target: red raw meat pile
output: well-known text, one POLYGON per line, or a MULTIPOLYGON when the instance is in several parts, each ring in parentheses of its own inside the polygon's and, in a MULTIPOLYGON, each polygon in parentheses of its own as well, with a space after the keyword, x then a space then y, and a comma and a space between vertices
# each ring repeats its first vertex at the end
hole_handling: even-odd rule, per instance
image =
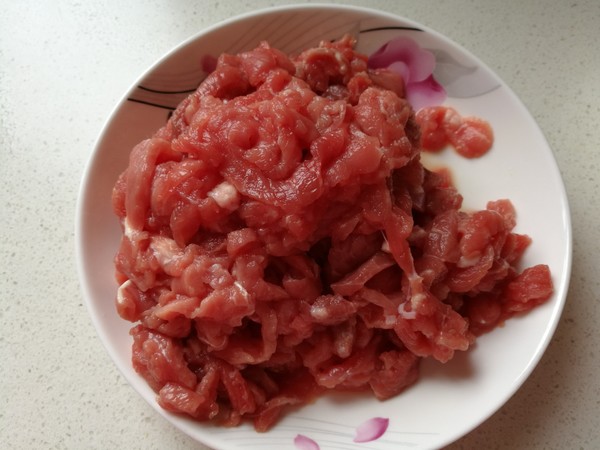
POLYGON ((289 406, 307 403, 324 390, 371 390, 379 400, 392 397, 417 380, 419 360, 428 356, 447 362, 457 350, 466 351, 477 335, 490 330, 514 314, 528 310, 549 298, 553 289, 548 267, 539 265, 518 273, 514 267, 531 240, 512 231, 516 216, 509 200, 492 201, 485 210, 469 213, 460 210, 462 198, 445 176, 428 171, 420 164, 419 129, 410 105, 403 99, 402 81, 387 70, 368 71, 365 56, 354 52, 351 38, 307 50, 293 60, 265 43, 245 54, 220 56, 216 70, 179 106, 164 128, 132 149, 129 165, 114 187, 113 206, 123 226, 123 238, 115 259, 118 283, 117 310, 123 318, 138 324, 133 328, 133 365, 157 393, 161 407, 199 419, 233 426, 250 417, 257 430, 267 430, 289 406))

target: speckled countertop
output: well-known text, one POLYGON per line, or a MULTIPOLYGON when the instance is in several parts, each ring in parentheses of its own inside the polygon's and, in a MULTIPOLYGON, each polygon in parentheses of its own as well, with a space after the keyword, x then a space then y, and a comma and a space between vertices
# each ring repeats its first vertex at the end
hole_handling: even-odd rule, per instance
MULTIPOLYGON (((111 362, 94 329, 80 293, 74 251, 74 216, 80 178, 98 133, 111 110, 133 81, 162 54, 199 30, 232 15, 286 2, 261 0, 197 1, 61 1, 49 2, 0 0, 0 247, 0 447, 8 449, 85 449, 90 448, 205 449, 165 421, 133 391, 111 362)), ((490 0, 430 1, 348 1, 347 3, 374 7, 411 18, 448 36, 481 58, 511 86, 539 123, 553 149, 565 181, 572 213, 574 252, 571 286, 562 319, 543 359, 519 391, 490 419, 453 445, 452 449, 490 448, 533 449, 600 448, 600 331, 600 196, 599 192, 600 150, 600 3, 595 0, 502 1, 490 0)))

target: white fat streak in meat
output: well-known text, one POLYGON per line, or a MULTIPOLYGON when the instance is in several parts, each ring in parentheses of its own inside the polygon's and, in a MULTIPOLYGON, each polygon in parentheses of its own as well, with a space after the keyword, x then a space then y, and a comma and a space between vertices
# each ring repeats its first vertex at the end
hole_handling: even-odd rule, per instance
POLYGON ((435 273, 433 269, 426 269, 421 272, 421 276, 424 278, 428 277, 433 278, 434 275, 435 277, 435 273))
MULTIPOLYGON (((408 311, 404 308, 406 308, 406 302, 403 303, 398 306, 398 312, 401 317, 408 320, 412 320, 416 318, 416 312, 414 311, 408 311)), ((414 296, 412 300, 414 300, 414 297, 417 297, 418 295, 423 296, 423 294, 419 294, 416 296, 414 296)))
POLYGON ((384 328, 393 328, 395 325, 397 321, 397 317, 393 315, 385 315, 384 318, 384 328))
POLYGON ((481 255, 477 255, 472 257, 467 257, 463 256, 462 255, 457 263, 457 267, 461 268, 465 268, 474 266, 475 265, 480 261, 481 257, 481 255))
POLYGON ((322 306, 318 307, 316 307, 313 305, 310 310, 310 313, 313 318, 317 320, 323 320, 328 318, 329 316, 328 312, 326 308, 322 306))
POLYGON ((421 293, 416 293, 411 296, 411 304, 413 307, 413 308, 417 306, 426 298, 425 294, 421 293))
POLYGON ((413 286, 415 285, 422 286, 422 277, 418 275, 416 271, 413 270, 411 273, 407 274, 409 281, 410 285, 413 286))
POLYGON ((384 233, 383 237, 384 239, 381 248, 382 251, 387 253, 390 254, 392 253, 391 250, 389 243, 384 233))
POLYGON ((215 276, 210 280, 209 285, 214 289, 218 289, 224 287, 228 281, 228 277, 229 273, 225 267, 221 264, 215 263, 210 266, 209 272, 215 276))
POLYGON ((132 284, 131 280, 126 280, 126 281, 122 283, 119 287, 117 291, 117 302, 120 306, 125 304, 125 300, 124 291, 132 284))
POLYGON ((150 246, 152 248, 154 255, 161 265, 165 266, 175 261, 179 257, 181 257, 181 251, 179 247, 174 240, 163 236, 152 236, 150 246))
POLYGON ((239 205, 240 196, 237 190, 232 184, 227 181, 223 181, 212 189, 207 195, 213 199, 221 208, 232 211, 236 209, 239 205))
POLYGON ((240 292, 244 297, 244 298, 249 299, 250 296, 248 292, 238 281, 234 281, 234 285, 240 292))
POLYGON ((126 217, 123 222, 124 228, 124 234, 129 240, 133 241, 138 232, 138 230, 134 230, 131 226, 128 217, 126 217))
POLYGON ((338 51, 337 50, 334 54, 336 59, 339 64, 339 70, 340 74, 344 75, 349 72, 348 71, 348 66, 347 61, 343 55, 338 51))
MULTIPOLYGON (((247 301, 250 299, 250 295, 246 289, 237 281, 234 281, 233 285, 232 286, 238 290, 241 294, 247 301)), ((203 308, 202 303, 192 312, 191 317, 192 319, 198 317, 202 311, 203 308)), ((213 292, 217 291, 218 288, 213 287, 214 291, 213 292)), ((208 297, 209 297, 213 294, 208 294, 207 298, 208 297)))
POLYGON ((122 222, 124 230, 123 229, 123 234, 128 240, 132 242, 136 242, 141 241, 149 237, 149 233, 141 229, 137 229, 132 226, 127 216, 122 222))
POLYGON ((415 272, 408 274, 410 288, 411 292, 410 297, 410 303, 412 311, 406 311, 404 307, 405 303, 404 303, 399 307, 399 313, 401 314, 406 313, 402 316, 408 318, 415 318, 412 314, 417 309, 419 305, 426 297, 425 293, 423 293, 422 277, 415 272), (403 311, 400 311, 401 307, 403 311))
MULTIPOLYGON (((417 286, 422 289, 422 282, 423 278, 414 271, 407 274, 411 288, 417 286)), ((405 310, 405 303, 401 303, 398 308, 398 312, 403 318, 408 319, 413 319, 416 317, 416 313, 413 311, 409 311, 405 310)), ((410 299, 411 304, 414 310, 425 297, 425 293, 424 295, 421 291, 416 293, 412 293, 410 299)), ((384 240, 382 244, 381 249, 383 251, 392 254, 391 249, 388 241, 384 233, 384 240)))
POLYGON ((459 128, 463 121, 460 115, 456 113, 457 112, 451 109, 447 109, 444 116, 444 121, 446 126, 452 125, 453 127, 454 128, 459 128))

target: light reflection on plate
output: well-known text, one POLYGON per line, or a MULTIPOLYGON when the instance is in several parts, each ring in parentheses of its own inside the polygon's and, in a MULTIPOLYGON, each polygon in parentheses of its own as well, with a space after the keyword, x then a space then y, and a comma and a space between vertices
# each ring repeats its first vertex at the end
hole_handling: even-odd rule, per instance
POLYGON ((512 91, 477 58, 436 32, 408 20, 377 11, 345 6, 303 6, 268 9, 217 24, 182 44, 153 66, 133 87, 118 105, 104 128, 86 170, 81 186, 76 223, 78 266, 85 299, 100 338, 125 378, 159 413, 188 435, 216 449, 237 449, 292 448, 295 435, 305 434, 320 444, 321 448, 368 449, 433 448, 446 445, 472 430, 502 406, 523 383, 541 358, 556 328, 565 301, 571 265, 571 226, 565 190, 552 152, 534 120, 512 91), (269 433, 257 434, 249 424, 227 430, 169 414, 156 405, 154 393, 132 369, 129 330, 131 325, 118 317, 113 301, 117 287, 113 278, 113 259, 120 237, 119 225, 111 210, 111 189, 120 172, 126 167, 129 152, 135 143, 149 136, 166 121, 169 113, 207 74, 202 70, 207 57, 251 49, 262 39, 287 53, 296 53, 325 39, 335 39, 348 32, 358 37, 357 50, 368 54, 393 37, 405 33, 438 57, 437 77, 449 94, 445 104, 455 107, 462 115, 478 115, 491 123, 496 138, 492 151, 478 160, 465 160, 449 150, 425 158, 426 165, 449 167, 467 208, 483 209, 488 200, 510 198, 519 214, 516 232, 528 234, 534 239, 523 260, 524 267, 544 262, 550 266, 555 286, 555 296, 546 304, 479 339, 477 345, 445 365, 425 360, 420 381, 400 396, 382 403, 366 395, 330 395, 283 418, 269 433), (352 442, 356 426, 375 416, 391 419, 385 435, 367 445, 352 442))

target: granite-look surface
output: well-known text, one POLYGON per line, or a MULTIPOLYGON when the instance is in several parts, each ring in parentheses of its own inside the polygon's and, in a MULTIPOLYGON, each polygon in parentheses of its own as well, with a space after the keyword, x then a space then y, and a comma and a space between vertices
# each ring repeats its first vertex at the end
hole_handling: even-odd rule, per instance
MULTIPOLYGON (((80 293, 74 253, 74 215, 80 179, 98 133, 116 103, 141 73, 173 46, 209 25, 236 14, 287 2, 259 0, 199 1, 63 1, 49 2, 0 0, 0 32, 0 447, 10 449, 205 449, 166 422, 132 390, 114 366, 96 334, 80 293)), ((393 1, 373 0, 345 2, 381 9, 413 19, 448 36, 482 59, 516 92, 538 122, 555 153, 569 196, 573 223, 574 253, 571 286, 563 316, 548 350, 529 379, 507 404, 478 428, 449 447, 453 449, 535 449, 600 448, 600 329, 600 196, 599 192, 600 148, 600 3, 596 0, 501 1, 393 1)))

